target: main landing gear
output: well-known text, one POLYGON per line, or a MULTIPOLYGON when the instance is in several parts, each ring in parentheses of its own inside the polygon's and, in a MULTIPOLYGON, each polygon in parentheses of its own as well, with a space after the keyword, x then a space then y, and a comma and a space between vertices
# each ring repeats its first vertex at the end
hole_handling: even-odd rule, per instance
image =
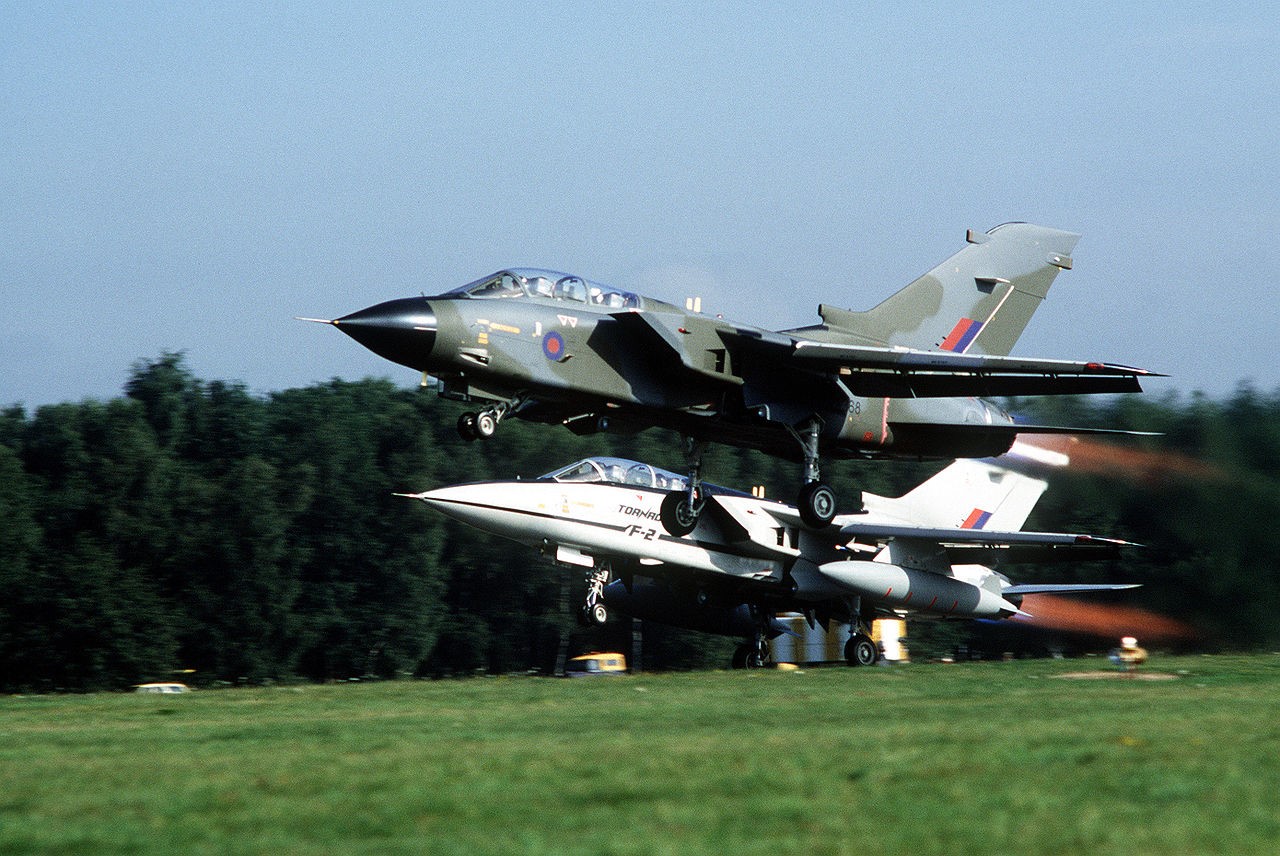
POLYGON ((696 440, 686 437, 684 441, 684 453, 689 472, 686 489, 669 492, 660 505, 661 522, 668 533, 676 537, 681 537, 693 531, 705 507, 705 497, 701 481, 701 459, 707 445, 706 441, 696 440))
POLYGON ((853 618, 850 625, 850 636, 844 647, 844 656, 849 666, 872 666, 879 660, 879 650, 871 635, 870 615, 863 613, 859 603, 853 610, 853 618))
POLYGON ((736 647, 732 662, 732 669, 750 669, 765 668, 773 664, 769 644, 767 640, 762 639, 756 642, 743 642, 736 647))
POLYGON ((751 608, 757 624, 753 639, 749 639, 738 645, 733 656, 732 665, 733 669, 748 669, 765 668, 772 665, 771 649, 766 633, 767 628, 772 624, 773 614, 756 607, 751 608))
POLYGON ((799 514, 806 525, 814 529, 821 529, 831 523, 836 513, 836 498, 832 488, 821 481, 819 465, 819 435, 822 421, 814 415, 805 424, 802 432, 788 428, 801 445, 804 461, 804 483, 797 500, 799 514))
POLYGON ((878 659, 878 650, 871 637, 860 633, 850 636, 845 645, 844 650, 845 659, 850 666, 867 666, 874 665, 878 659))
MULTIPOLYGON (((811 529, 822 529, 831 523, 836 513, 837 500, 833 488, 820 480, 819 443, 822 420, 814 416, 805 422, 800 430, 788 426, 788 430, 801 446, 803 457, 803 472, 804 484, 797 498, 797 507, 803 523, 811 529)), ((681 537, 693 531, 705 506, 705 497, 701 482, 701 458, 707 442, 686 437, 684 450, 689 472, 687 488, 669 493, 661 505, 661 520, 666 531, 673 536, 681 537)))

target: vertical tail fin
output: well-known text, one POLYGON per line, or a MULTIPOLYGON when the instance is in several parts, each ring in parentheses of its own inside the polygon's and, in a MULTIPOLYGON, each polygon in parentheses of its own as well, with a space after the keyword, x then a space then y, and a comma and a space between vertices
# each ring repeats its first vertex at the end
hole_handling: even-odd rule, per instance
POLYGON ((869 511, 891 515, 914 525, 939 528, 979 528, 1003 531, 1017 531, 1022 527, 1034 506, 1047 487, 1047 482, 979 460, 963 459, 957 461, 898 499, 866 495, 864 501, 869 511))
POLYGON ((1008 223, 981 234, 972 230, 966 235, 969 245, 871 310, 854 312, 826 305, 818 307, 824 324, 803 330, 806 336, 820 340, 889 347, 898 346, 927 350, 939 349, 989 355, 1008 355, 1058 274, 1072 266, 1071 253, 1080 235, 1025 223, 1008 223))

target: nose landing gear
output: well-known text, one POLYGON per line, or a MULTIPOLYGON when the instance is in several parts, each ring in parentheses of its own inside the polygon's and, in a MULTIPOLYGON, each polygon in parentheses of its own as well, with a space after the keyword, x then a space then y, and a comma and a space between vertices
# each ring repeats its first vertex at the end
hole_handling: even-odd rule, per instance
POLYGON ((461 415, 457 422, 457 432, 462 439, 468 442, 490 438, 495 434, 499 424, 505 416, 515 408, 515 404, 508 402, 503 402, 485 408, 477 412, 468 412, 461 415))
POLYGON ((611 569, 607 563, 603 563, 587 573, 586 578, 588 589, 586 598, 578 613, 579 623, 584 626, 601 626, 607 622, 609 615, 608 609, 603 599, 603 592, 611 577, 611 569))

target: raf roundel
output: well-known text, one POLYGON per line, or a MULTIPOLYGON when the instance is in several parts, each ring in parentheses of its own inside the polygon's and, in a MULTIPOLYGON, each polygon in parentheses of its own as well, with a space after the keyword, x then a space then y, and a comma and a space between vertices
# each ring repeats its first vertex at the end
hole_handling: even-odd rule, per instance
POLYGON ((558 361, 564 357, 565 345, 563 337, 557 331, 550 331, 543 337, 542 344, 544 354, 549 360, 558 361))

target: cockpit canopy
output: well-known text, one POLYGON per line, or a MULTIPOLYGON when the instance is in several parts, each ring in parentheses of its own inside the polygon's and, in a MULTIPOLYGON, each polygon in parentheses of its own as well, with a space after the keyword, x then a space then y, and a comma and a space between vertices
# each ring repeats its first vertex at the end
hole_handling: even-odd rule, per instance
POLYGON ((543 298, 597 306, 607 309, 636 309, 641 307, 641 298, 636 294, 605 286, 568 274, 543 269, 521 268, 500 271, 476 281, 452 290, 448 294, 484 299, 497 298, 543 298))
MULTIPOLYGON (((622 458, 604 456, 584 459, 542 476, 540 480, 551 480, 563 483, 589 483, 612 484, 654 488, 665 491, 688 490, 687 477, 645 463, 622 458)), ((745 493, 718 485, 702 482, 701 489, 704 495, 751 496, 745 493)))
POLYGON ((683 476, 636 461, 612 457, 596 457, 584 459, 547 474, 542 479, 573 483, 605 483, 658 488, 664 490, 687 490, 687 480, 683 476))

